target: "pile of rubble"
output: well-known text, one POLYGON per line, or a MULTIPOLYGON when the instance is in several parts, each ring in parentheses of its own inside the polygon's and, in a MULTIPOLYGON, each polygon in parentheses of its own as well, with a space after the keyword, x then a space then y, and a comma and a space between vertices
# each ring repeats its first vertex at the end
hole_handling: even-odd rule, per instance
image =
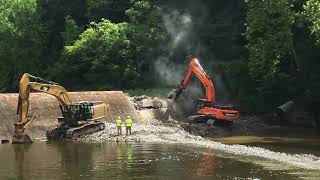
POLYGON ((172 106, 172 102, 170 100, 154 97, 150 97, 143 95, 144 96, 139 96, 131 97, 131 101, 134 103, 134 107, 142 119, 143 122, 150 121, 161 120, 168 119, 168 112, 172 106))
POLYGON ((245 119, 240 119, 234 122, 233 126, 210 126, 205 123, 200 123, 188 122, 187 117, 177 110, 179 107, 170 100, 161 98, 144 96, 135 96, 130 99, 133 103, 135 108, 138 112, 143 122, 161 122, 168 126, 174 127, 175 126, 180 126, 192 134, 204 137, 218 137, 223 136, 246 135, 250 135, 260 128, 263 128, 267 126, 261 119, 255 116, 252 116, 245 119))

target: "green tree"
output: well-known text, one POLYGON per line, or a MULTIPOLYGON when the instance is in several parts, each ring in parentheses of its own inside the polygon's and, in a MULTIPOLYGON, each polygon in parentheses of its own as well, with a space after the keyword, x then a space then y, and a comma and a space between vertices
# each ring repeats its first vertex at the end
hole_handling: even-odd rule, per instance
POLYGON ((62 36, 64 41, 64 45, 69 45, 73 43, 79 36, 80 32, 80 28, 77 25, 73 18, 69 15, 65 17, 65 30, 66 31, 62 32, 62 36))
POLYGON ((318 0, 308 0, 304 6, 304 11, 307 18, 311 24, 310 28, 312 33, 316 38, 317 43, 320 45, 320 1, 318 0))
POLYGON ((86 0, 87 2, 87 10, 86 15, 90 22, 91 21, 98 21, 103 18, 108 19, 113 22, 118 23, 123 22, 127 20, 127 15, 126 17, 125 11, 130 8, 130 0, 86 0))
POLYGON ((129 21, 132 30, 130 35, 130 39, 132 40, 135 51, 135 63, 138 69, 137 69, 139 73, 143 73, 145 75, 143 83, 150 85, 154 83, 150 82, 152 81, 155 74, 154 73, 153 66, 154 60, 164 53, 167 46, 167 34, 162 21, 160 9, 158 6, 151 1, 145 0, 132 0, 132 7, 125 12, 129 16, 129 21))
POLYGON ((210 51, 205 53, 209 54, 212 58, 216 58, 224 61, 228 60, 239 59, 246 55, 245 54, 244 41, 241 35, 244 29, 245 3, 244 1, 234 0, 223 1, 215 0, 202 0, 202 2, 206 8, 206 12, 202 12, 204 17, 198 17, 196 13, 193 17, 196 29, 195 30, 197 34, 196 38, 199 38, 201 44, 208 48, 210 51))
POLYGON ((56 65, 56 67, 53 73, 59 81, 72 88, 79 88, 83 89, 98 88, 106 89, 115 88, 131 87, 135 86, 138 74, 136 72, 134 67, 132 54, 133 54, 132 42, 128 39, 127 35, 130 30, 130 26, 126 23, 116 24, 104 19, 98 23, 91 23, 88 29, 83 32, 73 45, 66 46, 64 52, 64 57, 56 65))
POLYGON ((0 90, 5 91, 13 91, 17 89, 18 84, 18 80, 24 72, 30 72, 28 73, 38 74, 40 69, 43 67, 40 59, 41 55, 41 51, 40 51, 42 44, 43 28, 39 20, 39 17, 37 11, 37 6, 35 0, 17 0, 13 1, 9 0, 2 0, 0 6, 0 68, 0 90))
POLYGON ((79 27, 81 29, 87 25, 88 25, 88 21, 85 15, 87 6, 86 4, 86 0, 36 0, 38 9, 38 13, 40 17, 41 22, 46 28, 46 32, 44 40, 45 42, 42 49, 44 55, 43 59, 46 59, 47 68, 57 61, 60 57, 64 46, 65 40, 62 34, 66 31, 65 24, 67 15, 72 17, 72 18, 79 27))
POLYGON ((291 32, 294 20, 294 15, 291 6, 287 0, 270 0, 266 1, 254 0, 247 0, 246 2, 248 7, 246 21, 246 30, 244 34, 248 42, 247 47, 249 54, 249 74, 255 81, 255 85, 258 91, 257 92, 261 97, 256 99, 262 99, 262 104, 266 104, 267 107, 271 107, 280 103, 294 96, 296 92, 295 84, 292 84, 294 76, 291 73, 294 56, 293 35, 291 32))
POLYGON ((308 28, 308 33, 304 39, 304 41, 309 40, 307 46, 304 46, 302 50, 304 50, 302 54, 305 58, 300 61, 300 65, 302 72, 302 79, 305 89, 303 99, 305 101, 308 108, 313 114, 315 118, 319 121, 318 127, 320 127, 320 116, 318 108, 317 108, 320 104, 320 68, 319 70, 320 62, 319 63, 320 55, 320 2, 316 0, 308 0, 303 7, 302 14, 305 19, 304 23, 308 28))
MULTIPOLYGON (((163 43, 166 37, 166 33, 162 25, 160 11, 158 7, 151 2, 147 1, 132 1, 132 7, 125 12, 129 18, 129 23, 119 23, 117 24, 105 19, 98 23, 91 23, 88 29, 80 35, 79 39, 65 47, 62 57, 54 66, 50 72, 50 76, 67 86, 76 89, 86 89, 101 88, 105 89, 118 88, 134 88, 138 86, 150 87, 154 82, 153 59, 157 58, 163 51, 163 43), (97 83, 97 79, 102 82, 97 83), (101 78, 107 76, 108 78, 101 78)), ((66 17, 65 30, 62 34, 67 44, 73 41, 78 29, 75 22, 69 17, 66 17), (67 37, 71 37, 70 41, 67 37)), ((101 3, 113 3, 113 1, 103 2, 98 1, 96 2, 90 2, 89 6, 101 3)))

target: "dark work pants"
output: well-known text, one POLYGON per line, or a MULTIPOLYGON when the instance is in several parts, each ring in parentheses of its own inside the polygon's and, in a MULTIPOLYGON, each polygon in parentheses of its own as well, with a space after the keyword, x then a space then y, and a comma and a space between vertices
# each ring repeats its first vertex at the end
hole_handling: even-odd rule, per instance
POLYGON ((126 135, 128 135, 130 133, 131 136, 131 127, 126 127, 126 135))

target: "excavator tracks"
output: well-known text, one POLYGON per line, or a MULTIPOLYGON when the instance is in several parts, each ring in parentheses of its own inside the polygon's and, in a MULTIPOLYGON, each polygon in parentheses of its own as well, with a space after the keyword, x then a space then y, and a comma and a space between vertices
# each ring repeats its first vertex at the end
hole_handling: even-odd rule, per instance
POLYGON ((104 122, 101 122, 93 121, 88 123, 87 123, 78 127, 60 126, 46 132, 46 136, 48 140, 60 140, 64 139, 71 140, 75 139, 84 135, 91 134, 105 129, 105 125, 104 122))

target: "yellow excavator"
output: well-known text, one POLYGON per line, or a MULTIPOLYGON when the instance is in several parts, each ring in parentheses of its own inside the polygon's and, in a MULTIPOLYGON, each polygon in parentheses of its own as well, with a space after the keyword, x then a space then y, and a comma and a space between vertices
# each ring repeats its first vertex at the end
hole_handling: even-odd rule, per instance
POLYGON ((68 139, 73 139, 83 135, 92 133, 105 129, 105 124, 100 120, 106 117, 109 105, 99 101, 95 102, 82 101, 80 102, 72 102, 67 93, 65 88, 54 82, 50 81, 24 73, 19 84, 19 92, 17 110, 17 122, 14 124, 15 128, 12 143, 32 143, 30 136, 26 133, 26 129, 31 123, 33 118, 28 117, 29 101, 30 92, 42 92, 54 96, 58 100, 62 115, 58 120, 59 126, 46 132, 47 140, 68 139))

